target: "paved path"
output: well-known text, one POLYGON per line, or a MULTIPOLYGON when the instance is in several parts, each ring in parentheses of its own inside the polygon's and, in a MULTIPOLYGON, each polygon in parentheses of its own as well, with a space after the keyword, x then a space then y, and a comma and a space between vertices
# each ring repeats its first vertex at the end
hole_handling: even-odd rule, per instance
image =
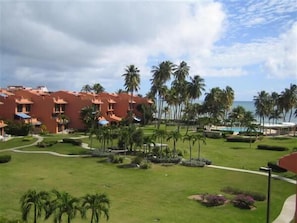
POLYGON ((297 195, 291 195, 291 196, 287 198, 284 204, 280 214, 279 215, 273 222, 274 223, 287 223, 291 222, 291 221, 294 217, 295 207, 296 203, 295 205, 296 198, 294 197, 297 195))

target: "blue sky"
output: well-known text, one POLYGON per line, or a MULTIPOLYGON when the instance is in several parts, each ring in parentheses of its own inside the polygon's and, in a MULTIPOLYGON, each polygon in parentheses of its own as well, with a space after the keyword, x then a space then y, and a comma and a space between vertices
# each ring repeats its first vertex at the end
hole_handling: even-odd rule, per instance
POLYGON ((0 1, 0 87, 11 85, 23 85, 29 87, 45 85, 52 91, 64 89, 78 91, 86 84, 100 83, 107 91, 114 92, 123 87, 124 81, 121 76, 126 66, 132 64, 140 68, 141 78, 140 94, 145 94, 150 90, 151 67, 165 60, 170 60, 177 64, 184 60, 191 67, 190 75, 199 75, 205 79, 207 93, 213 87, 224 88, 228 85, 235 90, 235 100, 251 100, 261 90, 281 92, 292 83, 297 83, 297 5, 295 0, 242 0, 156 1, 127 1, 123 0, 109 1, 90 0, 72 1, 0 1))

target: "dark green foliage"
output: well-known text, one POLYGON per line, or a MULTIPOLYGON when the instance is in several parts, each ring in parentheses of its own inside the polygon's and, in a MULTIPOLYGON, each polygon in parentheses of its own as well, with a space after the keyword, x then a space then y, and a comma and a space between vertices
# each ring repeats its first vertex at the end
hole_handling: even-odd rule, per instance
POLYGON ((285 151, 290 150, 286 147, 282 146, 277 146, 267 145, 261 144, 263 145, 259 145, 258 144, 257 149, 264 150, 280 151, 285 151))
POLYGON ((248 196, 252 197, 254 200, 259 201, 264 201, 266 198, 267 197, 263 194, 258 192, 246 191, 239 189, 231 187, 226 187, 221 190, 221 191, 229 194, 236 195, 242 194, 248 196))
POLYGON ((222 133, 219 131, 204 131, 204 136, 208 138, 219 139, 223 137, 222 133))
POLYGON ((203 167, 205 166, 205 162, 194 160, 185 160, 187 161, 182 161, 181 165, 185 166, 194 167, 203 167))
POLYGON ((118 156, 113 154, 110 154, 108 157, 109 162, 114 163, 123 163, 123 157, 118 156))
POLYGON ((273 172, 282 173, 283 172, 287 172, 287 170, 279 166, 278 166, 276 162, 268 162, 267 165, 273 172))
POLYGON ((150 157, 149 160, 154 163, 171 163, 178 164, 181 160, 181 158, 179 157, 174 158, 162 157, 163 158, 159 157, 150 157))
POLYGON ((6 163, 10 161, 11 159, 11 155, 0 155, 0 163, 6 163))
POLYGON ((144 158, 140 156, 136 156, 133 160, 132 158, 131 164, 135 164, 140 165, 143 159, 144 158))
POLYGON ((8 134, 18 136, 26 136, 28 135, 30 130, 32 127, 31 125, 26 123, 14 121, 9 121, 8 120, 7 125, 5 128, 5 132, 8 134))
POLYGON ((38 147, 43 148, 50 147, 57 143, 57 141, 41 141, 43 142, 39 142, 37 145, 38 147))
POLYGON ((149 162, 145 162, 147 163, 142 163, 140 166, 141 169, 147 169, 151 168, 151 163, 149 162))
POLYGON ((70 143, 74 145, 81 146, 82 142, 83 141, 79 139, 65 138, 63 139, 63 143, 70 143))
POLYGON ((257 140, 256 139, 255 137, 251 137, 237 136, 228 136, 230 137, 226 137, 226 141, 229 142, 240 142, 253 143, 257 140))

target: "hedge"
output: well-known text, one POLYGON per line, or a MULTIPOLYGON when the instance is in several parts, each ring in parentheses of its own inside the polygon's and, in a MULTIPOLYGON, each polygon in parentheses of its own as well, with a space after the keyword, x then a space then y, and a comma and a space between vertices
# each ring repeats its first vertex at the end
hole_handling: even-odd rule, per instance
POLYGON ((252 197, 254 200, 259 201, 264 201, 266 199, 266 195, 262 194, 262 193, 250 191, 246 191, 239 189, 231 187, 227 186, 229 187, 224 187, 221 191, 229 194, 236 195, 242 194, 248 196, 252 197))
POLYGON ((276 162, 268 162, 267 165, 273 172, 282 173, 283 172, 287 172, 287 170, 279 166, 278 166, 276 162))
POLYGON ((181 160, 181 158, 180 157, 174 158, 168 158, 164 157, 166 158, 155 157, 152 157, 148 158, 151 162, 156 163, 171 163, 178 164, 181 160))
POLYGON ((11 155, 0 155, 0 163, 6 163, 10 161, 11 159, 11 155))
POLYGON ((261 150, 265 150, 280 151, 285 151, 290 150, 286 147, 282 146, 279 146, 265 145, 261 144, 263 145, 259 145, 258 144, 257 149, 261 150))
POLYGON ((255 137, 251 137, 237 136, 230 136, 226 138, 226 141, 229 142, 240 142, 253 143, 257 140, 256 139, 255 137))
POLYGON ((63 143, 70 143, 74 145, 81 146, 82 142, 83 141, 79 139, 65 138, 63 139, 63 143))

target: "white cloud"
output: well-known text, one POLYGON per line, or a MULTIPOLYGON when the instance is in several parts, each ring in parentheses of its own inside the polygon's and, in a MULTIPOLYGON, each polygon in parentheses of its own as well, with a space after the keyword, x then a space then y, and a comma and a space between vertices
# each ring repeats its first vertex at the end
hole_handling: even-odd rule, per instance
POLYGON ((295 76, 297 82, 297 22, 295 22, 290 30, 282 35, 280 37, 273 47, 271 54, 268 55, 264 66, 267 71, 269 76, 276 77, 290 77, 294 78, 295 76))

